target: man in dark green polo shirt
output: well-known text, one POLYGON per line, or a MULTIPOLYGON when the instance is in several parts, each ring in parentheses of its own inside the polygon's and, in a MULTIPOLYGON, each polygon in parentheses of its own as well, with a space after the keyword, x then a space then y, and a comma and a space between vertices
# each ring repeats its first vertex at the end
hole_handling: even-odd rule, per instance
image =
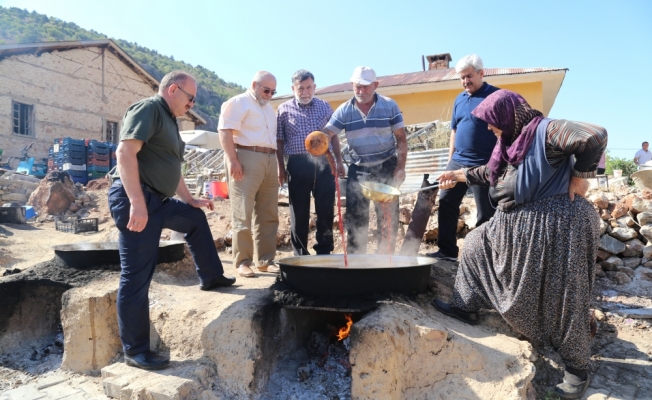
POLYGON ((157 95, 140 101, 129 107, 124 117, 117 153, 117 167, 112 176, 115 180, 109 191, 109 206, 117 227, 120 231, 119 244, 121 260, 121 276, 117 302, 119 328, 126 364, 145 369, 161 369, 169 365, 169 359, 150 351, 150 332, 148 291, 157 261, 160 235, 163 227, 184 233, 201 282, 200 289, 208 290, 221 286, 231 286, 236 278, 225 277, 202 206, 213 211, 213 203, 209 200, 193 198, 181 175, 181 164, 185 145, 179 134, 176 118, 186 114, 194 105, 197 88, 195 77, 181 71, 173 71, 163 78, 157 95), (176 194, 181 200, 172 198, 176 194))

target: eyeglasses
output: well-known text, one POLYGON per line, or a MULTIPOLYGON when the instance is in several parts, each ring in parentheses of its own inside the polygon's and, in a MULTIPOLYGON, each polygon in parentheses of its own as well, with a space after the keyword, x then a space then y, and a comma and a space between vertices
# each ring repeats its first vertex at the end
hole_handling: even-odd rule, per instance
POLYGON ((274 95, 278 92, 276 90, 272 90, 272 89, 266 87, 262 87, 263 90, 262 90, 264 94, 270 94, 274 95))
POLYGON ((177 84, 177 86, 188 98, 190 103, 195 103, 196 97, 188 93, 183 89, 179 86, 177 84))

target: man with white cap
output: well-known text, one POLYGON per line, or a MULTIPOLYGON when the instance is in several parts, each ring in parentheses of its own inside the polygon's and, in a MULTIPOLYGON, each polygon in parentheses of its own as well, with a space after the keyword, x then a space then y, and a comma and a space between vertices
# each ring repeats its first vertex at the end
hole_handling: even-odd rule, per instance
MULTIPOLYGON (((345 130, 351 159, 346 186, 346 218, 348 252, 353 253, 366 253, 369 218, 369 200, 363 196, 359 181, 363 179, 399 187, 405 179, 405 166, 407 154, 407 144, 402 115, 395 100, 375 93, 379 84, 374 70, 368 67, 361 66, 354 69, 351 80, 355 97, 339 106, 324 129, 331 137, 345 130)), ((399 203, 395 201, 382 207, 376 206, 380 236, 377 253, 393 253, 398 227, 398 219, 399 203)), ((336 154, 340 175, 344 175, 340 154, 336 154)))

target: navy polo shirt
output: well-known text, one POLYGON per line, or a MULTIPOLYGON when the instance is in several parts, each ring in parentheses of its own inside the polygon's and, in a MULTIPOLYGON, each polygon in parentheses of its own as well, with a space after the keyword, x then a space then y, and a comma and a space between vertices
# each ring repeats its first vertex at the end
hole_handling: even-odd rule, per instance
POLYGON ((493 132, 488 130, 488 124, 472 115, 471 113, 485 98, 500 89, 484 82, 480 89, 470 95, 465 91, 458 95, 455 101, 453 111, 451 123, 451 128, 456 130, 455 141, 455 151, 452 158, 455 161, 466 166, 474 166, 485 165, 489 160, 497 140, 493 132))

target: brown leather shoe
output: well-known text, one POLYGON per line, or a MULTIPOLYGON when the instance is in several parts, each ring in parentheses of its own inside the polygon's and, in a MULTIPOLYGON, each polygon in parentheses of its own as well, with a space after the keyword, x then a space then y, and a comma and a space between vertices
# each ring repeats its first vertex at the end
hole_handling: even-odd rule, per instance
POLYGON ((251 277, 255 276, 255 274, 249 265, 243 263, 238 266, 237 271, 240 276, 245 277, 251 277))
POLYGON ((256 268, 261 272, 265 272, 277 274, 280 274, 280 268, 273 263, 274 262, 269 262, 268 264, 259 266, 256 268))

